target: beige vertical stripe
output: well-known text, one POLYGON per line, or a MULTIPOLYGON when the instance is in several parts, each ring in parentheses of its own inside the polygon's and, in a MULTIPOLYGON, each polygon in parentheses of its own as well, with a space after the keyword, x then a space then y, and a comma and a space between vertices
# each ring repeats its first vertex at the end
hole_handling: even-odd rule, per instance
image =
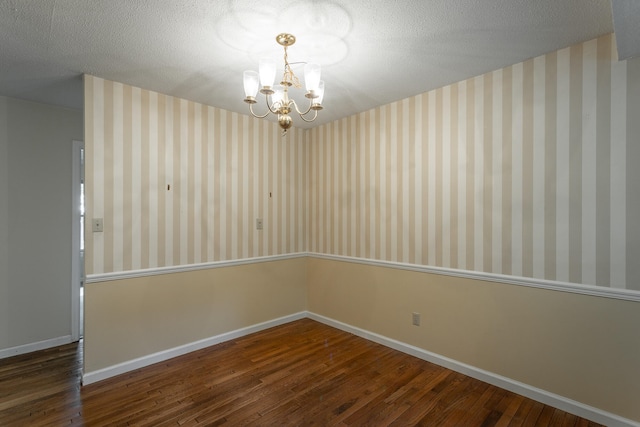
POLYGON ((492 197, 491 231, 492 235, 491 262, 491 272, 499 272, 503 271, 502 263, 503 259, 502 237, 503 231, 503 202, 502 198, 504 181, 503 176, 503 131, 502 133, 503 109, 502 105, 503 99, 503 91, 505 87, 503 77, 504 70, 498 70, 492 73, 492 116, 491 120, 492 126, 492 197))
POLYGON ((420 113, 417 124, 421 138, 419 142, 422 154, 421 159, 420 181, 421 193, 420 219, 421 235, 421 257, 417 259, 418 264, 428 265, 429 233, 428 205, 429 199, 428 193, 429 187, 429 166, 428 125, 429 109, 428 96, 424 94, 419 96, 420 113))
POLYGON ((210 261, 209 244, 209 226, 208 222, 209 216, 209 173, 208 169, 209 161, 209 128, 208 115, 209 107, 203 105, 199 110, 201 127, 199 134, 201 147, 199 163, 200 163, 200 219, 199 223, 200 245, 200 262, 210 261))
POLYGON ((391 236, 391 253, 390 260, 395 261, 401 261, 403 256, 404 235, 403 228, 403 209, 405 202, 405 189, 406 185, 403 179, 405 168, 403 155, 402 122, 403 112, 402 103, 392 103, 391 109, 390 144, 392 147, 391 166, 392 172, 391 189, 395 189, 395 198, 393 191, 390 195, 392 208, 390 238, 391 236))
POLYGON ((235 225, 233 226, 237 232, 235 239, 237 245, 233 255, 235 259, 246 258, 245 250, 246 244, 247 221, 246 216, 245 189, 243 183, 247 182, 244 172, 245 168, 244 157, 245 143, 246 139, 244 121, 248 117, 244 116, 240 117, 239 115, 234 113, 232 124, 234 130, 235 128, 236 136, 231 139, 236 141, 237 153, 235 154, 236 162, 236 169, 234 174, 233 189, 233 200, 236 207, 237 205, 237 212, 235 215, 235 225))
POLYGON ((513 155, 511 138, 512 126, 512 120, 513 82, 512 77, 513 67, 508 67, 503 69, 502 78, 502 108, 501 112, 502 120, 502 128, 499 130, 502 134, 502 213, 501 217, 502 237, 502 255, 501 270, 502 274, 511 275, 512 273, 512 206, 512 193, 513 169, 511 160, 513 155))
POLYGON ((122 255, 122 270, 133 270, 133 249, 134 227, 136 214, 133 210, 133 201, 139 195, 134 196, 133 179, 133 174, 134 166, 132 160, 133 146, 136 142, 133 137, 132 114, 132 87, 127 85, 123 85, 122 108, 123 112, 122 117, 122 152, 122 186, 120 190, 122 197, 123 221, 122 225, 123 229, 121 234, 123 236, 121 248, 115 247, 115 251, 121 251, 122 255))
MULTIPOLYGON (((131 265, 132 269, 141 269, 142 259, 142 247, 143 241, 142 208, 143 199, 142 188, 142 170, 143 166, 142 155, 142 129, 143 125, 142 121, 141 88, 132 88, 131 95, 131 104, 132 108, 131 119, 131 192, 132 196, 131 203, 131 216, 132 220, 131 247, 132 256, 131 265)), ((145 109, 148 110, 148 105, 145 105, 145 109)), ((149 187, 148 181, 145 188, 149 187)), ((144 218, 148 218, 148 214, 144 218)))
POLYGON ((552 280, 556 280, 557 265, 556 242, 557 225, 556 190, 558 164, 556 158, 558 142, 556 138, 557 134, 557 99, 555 95, 557 91, 557 53, 554 52, 546 56, 545 67, 545 103, 544 107, 545 121, 545 128, 544 139, 545 143, 544 174, 544 191, 545 199, 544 204, 545 208, 544 215, 545 233, 543 254, 544 258, 544 274, 540 277, 552 280))
POLYGON ((412 250, 415 246, 415 201, 413 196, 415 192, 415 154, 414 135, 410 130, 416 125, 413 122, 415 106, 415 97, 409 99, 403 100, 403 107, 401 140, 403 149, 402 154, 403 162, 402 167, 403 191, 404 189, 403 199, 404 203, 402 209, 402 229, 403 241, 401 262, 408 263, 415 263, 415 255, 412 250))
POLYGON ((113 102, 114 86, 113 82, 108 81, 104 81, 104 116, 103 120, 104 124, 103 157, 101 160, 104 173, 104 206, 103 210, 104 220, 104 232, 102 232, 104 257, 102 271, 95 271, 95 273, 100 273, 104 271, 119 271, 114 269, 114 259, 113 255, 114 251, 113 242, 114 228, 114 207, 113 203, 114 197, 114 159, 113 150, 114 132, 113 125, 114 119, 113 102))
MULTIPOLYGON (((281 181, 281 184, 285 193, 282 198, 283 224, 282 234, 283 238, 283 246, 281 250, 285 247, 293 248, 291 240, 292 234, 292 224, 295 224, 295 220, 290 209, 287 207, 293 207, 291 203, 292 186, 291 179, 295 179, 295 171, 292 166, 292 150, 286 150, 284 146, 292 144, 293 138, 289 137, 287 139, 281 148, 281 151, 284 163, 284 171, 282 175, 288 178, 281 181)), ((291 148, 295 149, 294 144, 291 148)))
POLYGON ((215 148, 213 142, 215 139, 215 109, 212 107, 207 107, 206 117, 207 127, 207 165, 206 169, 207 195, 206 224, 207 228, 204 233, 207 241, 207 261, 215 261, 215 240, 218 236, 215 236, 215 222, 214 224, 216 194, 215 179, 215 148))
POLYGON ((570 172, 566 165, 570 165, 570 85, 569 81, 570 71, 570 47, 557 52, 557 65, 556 110, 557 114, 556 127, 556 166, 561 165, 556 172, 556 237, 555 241, 556 259, 556 279, 560 281, 569 281, 569 225, 571 220, 569 212, 570 172))
POLYGON ((461 82, 457 85, 458 91, 457 134, 458 138, 457 147, 458 157, 456 161, 456 173, 458 184, 458 199, 457 203, 458 217, 457 222, 458 226, 457 256, 457 268, 462 269, 467 269, 467 186, 468 172, 467 149, 467 123, 466 119, 467 113, 467 82, 461 82))
POLYGON ((372 165, 370 172, 373 185, 371 187, 371 212, 370 225, 372 230, 371 241, 371 248, 369 257, 376 259, 382 259, 380 247, 382 246, 381 235, 381 225, 384 220, 381 216, 380 208, 383 202, 380 197, 381 185, 381 175, 379 142, 380 138, 380 132, 375 129, 376 124, 380 123, 380 114, 379 110, 372 110, 369 124, 370 130, 370 141, 371 161, 372 165))
POLYGON ((408 262, 414 264, 420 264, 422 259, 422 171, 423 167, 422 162, 422 136, 419 124, 421 115, 421 96, 409 98, 410 106, 407 115, 409 117, 408 128, 408 137, 410 144, 409 164, 412 171, 412 175, 409 180, 409 204, 409 237, 411 240, 409 247, 409 257, 408 262))
POLYGON ((443 223, 444 219, 443 194, 444 189, 443 186, 443 147, 442 133, 443 121, 443 90, 438 88, 435 92, 435 123, 433 123, 435 130, 435 138, 434 142, 435 146, 435 172, 434 176, 435 196, 435 230, 435 264, 439 266, 443 266, 443 223))
POLYGON ((384 142, 381 141, 381 152, 384 152, 384 159, 383 163, 385 182, 385 195, 384 200, 386 221, 384 222, 385 252, 383 259, 391 261, 394 257, 393 251, 397 246, 394 242, 396 236, 394 223, 395 217, 396 202, 398 195, 397 188, 392 187, 391 183, 397 176, 395 170, 397 166, 394 161, 396 160, 396 153, 392 132, 392 118, 392 108, 388 107, 382 109, 385 111, 383 124, 384 128, 384 142))
POLYGON ((474 221, 473 226, 475 247, 474 248, 474 268, 478 271, 483 271, 485 258, 484 255, 484 224, 485 210, 483 205, 485 188, 485 165, 484 150, 485 144, 484 135, 485 131, 484 126, 484 79, 482 75, 474 79, 475 83, 474 89, 475 95, 475 118, 474 125, 473 142, 475 146, 475 182, 473 206, 474 206, 474 221))
POLYGON ((245 147, 246 165, 246 170, 245 175, 247 179, 247 188, 245 194, 245 198, 247 205, 248 228, 247 231, 247 247, 246 251, 247 257, 256 257, 256 245, 258 229, 256 231, 255 220, 260 217, 255 206, 257 181, 257 174, 255 165, 257 160, 255 156, 255 151, 257 144, 257 135, 256 128, 253 124, 254 120, 251 117, 247 118, 245 126, 247 127, 245 147))
POLYGON ((125 134, 125 123, 130 130, 130 88, 116 82, 114 86, 113 109, 113 138, 112 142, 113 150, 113 210, 112 227, 113 249, 113 268, 119 272, 125 268, 130 269, 131 262, 130 241, 131 236, 130 193, 130 166, 125 166, 130 160, 130 131, 125 134), (124 111, 124 114, 118 114, 118 111, 124 111), (127 95, 127 101, 123 98, 127 95), (126 139, 128 143, 124 144, 126 139))
POLYGON ((186 142, 185 146, 187 151, 186 155, 187 185, 187 195, 186 204, 187 208, 186 223, 186 258, 189 265, 195 263, 195 230, 196 210, 195 201, 195 176, 196 171, 195 167, 196 163, 195 159, 196 155, 195 146, 195 103, 187 103, 185 111, 186 115, 182 118, 186 132, 186 142))
POLYGON ((511 274, 519 276, 522 275, 523 263, 522 256, 523 244, 522 240, 523 236, 523 212, 524 206, 522 189, 523 175, 523 146, 522 141, 523 135, 522 131, 524 114, 523 113, 523 91, 524 87, 523 82, 523 63, 512 66, 512 112, 511 135, 511 148, 512 154, 511 159, 512 183, 511 200, 512 212, 512 238, 511 242, 512 258, 511 274))
POLYGON ((218 261, 222 259, 221 254, 221 245, 225 243, 221 238, 221 220, 220 215, 222 203, 222 191, 221 172, 222 166, 221 145, 220 141, 223 141, 221 131, 222 127, 221 118, 221 110, 215 109, 213 113, 213 123, 214 139, 213 150, 213 160, 212 167, 213 179, 211 183, 214 196, 212 210, 210 214, 213 218, 213 231, 209 237, 213 242, 213 252, 212 261, 218 261))
POLYGON ((319 130, 318 137, 318 142, 320 150, 320 156, 321 162, 319 166, 319 173, 320 175, 319 182, 321 186, 320 201, 320 205, 321 209, 319 215, 320 220, 319 241, 319 251, 325 253, 329 251, 330 239, 329 204, 329 198, 331 193, 330 180, 327 173, 328 163, 330 163, 330 151, 325 138, 325 133, 329 131, 328 127, 324 127, 319 130))
POLYGON ((596 97, 597 101, 596 116, 596 136, 597 140, 596 151, 596 245, 596 278, 595 283, 602 286, 611 286, 611 259, 610 246, 611 224, 610 208, 611 152, 611 55, 613 36, 609 34, 597 39, 597 82, 596 97))
POLYGON ((474 135, 475 135, 475 111, 476 107, 475 94, 475 79, 469 79, 466 86, 467 92, 467 99, 466 134, 465 138, 467 142, 466 150, 467 158, 466 183, 466 192, 467 196, 466 203, 466 265, 469 270, 474 270, 475 266, 475 234, 474 230, 475 222, 475 178, 476 174, 475 167, 476 163, 475 159, 476 155, 474 135))
POLYGON ((534 146, 533 135, 534 83, 534 77, 533 73, 534 65, 534 60, 529 60, 524 62, 523 67, 523 106, 522 133, 522 197, 523 201, 522 212, 523 221, 522 240, 522 275, 526 277, 533 277, 533 232, 534 210, 533 165, 534 146))
POLYGON ((533 155, 531 159, 532 175, 532 198, 531 202, 532 210, 532 277, 544 278, 545 266, 545 212, 547 208, 545 204, 545 166, 544 162, 545 152, 545 84, 546 78, 545 71, 546 56, 541 56, 533 59, 533 89, 532 134, 531 138, 533 155))
POLYGON ((319 186, 317 182, 317 165, 320 160, 317 151, 316 134, 317 128, 309 131, 307 138, 309 155, 306 161, 307 165, 308 180, 307 185, 308 198, 307 211, 307 248, 309 251, 318 252, 316 243, 316 239, 318 235, 317 228, 317 220, 318 200, 317 195, 319 191, 319 186))
POLYGON ((446 267, 450 267, 451 249, 450 238, 452 217, 450 209, 451 188, 450 169, 450 154, 451 150, 450 129, 451 116, 450 112, 451 90, 451 86, 445 86, 442 90, 442 104, 441 141, 441 150, 442 158, 441 162, 442 182, 442 227, 441 231, 442 237, 442 266, 446 267))
POLYGON ((350 173, 350 184, 347 189, 350 189, 350 213, 348 230, 350 233, 350 244, 348 254, 350 256, 357 256, 357 245, 359 241, 358 234, 358 211, 360 207, 358 201, 358 196, 361 192, 361 188, 358 181, 359 173, 358 155, 356 150, 358 138, 358 116, 353 116, 349 118, 349 155, 348 170, 350 173))
POLYGON ((182 240, 186 235, 186 207, 184 203, 186 199, 187 188, 185 164, 186 162, 186 147, 183 149, 184 139, 182 136, 183 131, 182 117, 183 113, 182 108, 183 100, 176 98, 172 98, 171 102, 173 110, 173 131, 171 143, 173 154, 173 177, 175 185, 173 197, 173 223, 172 227, 173 235, 173 241, 172 260, 180 265, 186 262, 186 240, 182 240))
POLYGON ((140 117, 140 144, 138 150, 137 156, 140 162, 140 181, 136 193, 141 204, 140 221, 141 232, 140 253, 140 263, 139 268, 145 269, 149 268, 151 264, 150 253, 151 240, 152 236, 150 229, 154 221, 154 214, 150 207, 157 198, 157 185, 152 179, 151 175, 152 163, 155 167, 154 159, 157 159, 157 148, 152 150, 150 147, 150 133, 151 129, 150 118, 151 112, 156 109, 151 107, 151 93, 147 91, 139 91, 140 101, 139 111, 140 117), (142 153, 148 153, 148 157, 143 155, 142 153), (146 195, 143 189, 148 189, 146 195))
POLYGON ((323 143, 327 146, 327 162, 325 162, 325 172, 327 177, 328 187, 329 191, 327 195, 327 240, 327 253, 339 253, 338 247, 337 224, 337 206, 336 200, 339 195, 337 187, 337 182, 336 175, 338 168, 336 163, 337 159, 336 147, 334 142, 336 139, 335 135, 337 122, 333 122, 328 125, 327 131, 324 135, 324 139, 323 143))
POLYGON ((365 131, 364 132, 365 121, 362 113, 356 116, 355 132, 355 139, 353 143, 355 150, 355 164, 357 165, 356 182, 357 195, 356 204, 356 222, 353 226, 357 231, 354 256, 364 258, 365 256, 363 249, 365 245, 365 238, 367 226, 365 215, 367 208, 365 200, 365 195, 367 188, 365 184, 368 180, 366 173, 365 148, 366 142, 364 137, 365 131))
POLYGON ((437 237, 436 222, 436 210, 437 206, 436 197, 436 175, 437 171, 436 146, 436 91, 432 91, 428 93, 428 105, 427 114, 425 118, 428 132, 427 143, 428 148, 427 157, 428 161, 427 166, 428 177, 427 178, 427 221, 428 229, 426 241, 427 243, 427 263, 430 265, 437 265, 436 256, 436 241, 437 237))
POLYGON ((458 101, 458 94, 459 84, 451 85, 450 98, 450 108, 449 112, 450 118, 448 122, 450 137, 448 143, 450 152, 449 159, 449 164, 444 166, 448 168, 448 173, 450 182, 449 186, 450 190, 449 200, 450 236, 449 234, 450 257, 449 266, 452 268, 459 268, 458 255, 459 252, 458 245, 459 222, 460 216, 458 212, 458 202, 459 180, 460 172, 458 169, 458 150, 459 144, 458 125, 459 119, 458 114, 459 110, 458 101))
POLYGON ((597 248, 597 154, 598 147, 597 132, 598 128, 597 85, 598 78, 597 71, 598 44, 596 39, 583 44, 582 83, 582 151, 582 242, 582 283, 595 285, 597 276, 597 262, 596 258, 597 248))
MULTIPOLYGON (((488 211, 491 212, 489 208, 493 207, 493 165, 494 161, 493 144, 493 80, 491 72, 484 75, 483 88, 483 102, 482 106, 483 114, 483 154, 483 197, 481 202, 482 206, 486 206, 488 211)), ((483 214, 482 230, 483 252, 483 261, 482 265, 483 271, 492 272, 493 241, 492 216, 483 214)))
POLYGON ((220 141, 226 149, 222 155, 225 160, 225 198, 224 202, 226 210, 225 219, 222 226, 226 234, 221 237, 226 244, 225 251, 225 257, 222 259, 233 259, 237 256, 234 252, 234 247, 237 243, 237 211, 233 205, 235 172, 237 157, 237 144, 232 143, 237 140, 237 132, 233 125, 233 118, 236 113, 226 112, 224 128, 227 132, 224 139, 220 141))
POLYGON ((342 214, 344 201, 342 169, 343 165, 342 148, 346 141, 343 134, 343 125, 341 120, 334 122, 333 132, 331 138, 333 150, 333 163, 334 195, 333 224, 332 228, 333 232, 334 248, 333 252, 344 256, 343 235, 342 231, 343 218, 342 214))
POLYGON ((166 238, 166 209, 165 211, 166 202, 167 188, 170 183, 166 174, 166 131, 165 127, 166 105, 166 97, 160 94, 157 98, 158 113, 157 111, 157 133, 158 137, 157 146, 157 170, 158 196, 157 205, 153 207, 157 212, 157 227, 155 230, 157 237, 157 243, 156 252, 157 266, 161 267, 167 265, 165 256, 166 238))
POLYGON ((570 48, 570 75, 569 80, 570 84, 569 137, 570 150, 569 179, 569 216, 570 220, 569 227, 569 282, 582 283, 582 160, 582 85, 582 54, 583 50, 582 45, 577 45, 570 48))

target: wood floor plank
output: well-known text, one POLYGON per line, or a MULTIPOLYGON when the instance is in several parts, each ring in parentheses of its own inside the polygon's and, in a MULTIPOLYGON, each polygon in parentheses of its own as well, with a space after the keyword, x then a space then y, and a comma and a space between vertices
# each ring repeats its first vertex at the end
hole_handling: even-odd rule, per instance
POLYGON ((593 426, 597 424, 477 380, 308 319, 294 322, 194 352, 87 386, 80 387, 82 348, 76 343, 0 360, 0 426, 52 426, 75 425, 100 426, 271 426, 275 425, 394 426, 432 425, 445 426, 532 426, 536 425, 593 426))

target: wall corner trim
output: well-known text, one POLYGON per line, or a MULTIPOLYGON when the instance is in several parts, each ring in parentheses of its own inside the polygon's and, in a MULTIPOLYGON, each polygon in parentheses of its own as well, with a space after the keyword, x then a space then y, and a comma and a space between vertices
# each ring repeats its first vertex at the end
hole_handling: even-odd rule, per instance
POLYGON ((397 262, 319 253, 308 253, 308 257, 354 263, 426 273, 442 275, 514 285, 586 295, 629 301, 640 302, 640 292, 636 291, 599 286, 588 285, 523 277, 503 275, 492 273, 429 266, 397 262))
POLYGON ((293 253, 258 257, 219 261, 184 265, 161 267, 138 270, 93 274, 87 275, 85 283, 89 284, 94 283, 117 280, 168 274, 216 268, 230 267, 255 263, 276 261, 306 257, 308 254, 304 252, 293 253))
POLYGON ((543 403, 592 421, 612 427, 640 427, 640 423, 617 415, 564 397, 496 374, 402 342, 328 318, 308 311, 306 317, 393 349, 452 370, 543 403))

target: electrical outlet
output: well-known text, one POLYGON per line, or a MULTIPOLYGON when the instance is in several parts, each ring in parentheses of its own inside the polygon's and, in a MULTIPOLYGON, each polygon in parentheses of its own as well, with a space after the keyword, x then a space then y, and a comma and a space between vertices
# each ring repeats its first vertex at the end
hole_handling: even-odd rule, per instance
POLYGON ((103 219, 101 218, 93 218, 92 223, 92 231, 95 232, 103 232, 103 219))
POLYGON ((416 326, 420 326, 420 313, 418 313, 414 312, 413 314, 412 312, 412 324, 416 326))
POLYGON ((263 228, 263 219, 261 218, 257 218, 256 221, 256 229, 258 230, 262 230, 263 228))

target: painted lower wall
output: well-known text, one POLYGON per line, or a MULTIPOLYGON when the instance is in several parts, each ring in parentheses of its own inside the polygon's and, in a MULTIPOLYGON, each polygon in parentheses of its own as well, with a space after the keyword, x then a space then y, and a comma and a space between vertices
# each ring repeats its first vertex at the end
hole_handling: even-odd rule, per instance
POLYGON ((72 156, 72 141, 83 138, 83 116, 81 111, 24 101, 0 96, 0 355, 6 356, 36 349, 40 345, 50 346, 60 344, 60 338, 71 340, 71 298, 72 196, 71 192, 72 156))
POLYGON ((143 277, 88 283, 85 289, 85 317, 84 370, 86 374, 219 335, 306 310, 306 257, 282 260, 143 277))
POLYGON ((637 327, 640 322, 640 303, 418 272, 309 257, 307 261, 308 310, 313 313, 423 349, 635 421, 640 421, 640 407, 637 403, 640 395, 640 344, 637 327), (421 313, 421 326, 412 326, 412 312, 421 313))

